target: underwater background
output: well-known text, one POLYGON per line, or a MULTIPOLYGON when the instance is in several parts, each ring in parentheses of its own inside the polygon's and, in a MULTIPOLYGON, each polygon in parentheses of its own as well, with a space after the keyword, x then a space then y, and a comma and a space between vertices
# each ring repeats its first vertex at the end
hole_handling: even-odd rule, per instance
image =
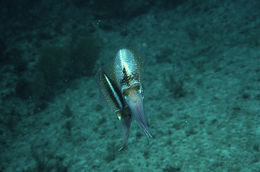
POLYGON ((67 0, 60 1, 46 0, 0 0, 0 155, 0 172, 7 172, 82 172, 152 172, 209 172, 213 171, 222 172, 260 172, 260 0, 163 0, 159 1, 147 0, 67 0), (142 82, 144 89, 144 107, 150 131, 154 137, 148 140, 133 120, 127 145, 123 151, 117 151, 123 138, 120 122, 100 96, 96 76, 99 69, 112 63, 118 50, 125 47, 131 48, 141 57, 142 69, 142 82))

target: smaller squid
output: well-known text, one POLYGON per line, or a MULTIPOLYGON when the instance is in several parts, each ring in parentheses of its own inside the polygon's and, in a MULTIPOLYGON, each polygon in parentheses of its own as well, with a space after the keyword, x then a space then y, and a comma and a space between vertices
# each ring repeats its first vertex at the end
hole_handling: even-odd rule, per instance
POLYGON ((103 97, 105 99, 109 106, 112 110, 117 116, 118 120, 120 120, 124 131, 124 139, 122 144, 119 149, 120 152, 125 146, 128 139, 131 123, 132 116, 131 115, 129 108, 126 106, 125 101, 124 101, 119 89, 111 78, 107 75, 103 69, 102 68, 99 72, 99 80, 100 90, 103 97))
POLYGON ((131 50, 123 48, 119 50, 116 55, 114 63, 112 67, 112 72, 109 76, 102 68, 99 72, 99 77, 100 89, 103 96, 106 100, 113 111, 121 122, 124 130, 124 139, 119 151, 125 147, 129 134, 132 116, 137 121, 138 125, 144 133, 148 138, 153 138, 148 128, 146 117, 144 112, 143 99, 143 88, 141 83, 141 79, 140 75, 141 67, 139 59, 131 50))

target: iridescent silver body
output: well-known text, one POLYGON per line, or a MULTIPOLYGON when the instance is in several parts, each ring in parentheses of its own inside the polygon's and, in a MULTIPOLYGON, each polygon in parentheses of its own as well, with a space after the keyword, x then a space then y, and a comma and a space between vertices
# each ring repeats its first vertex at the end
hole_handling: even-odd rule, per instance
POLYGON ((127 89, 133 85, 140 84, 140 67, 138 64, 137 59, 132 51, 131 51, 127 49, 120 49, 117 53, 115 60, 114 66, 114 70, 117 82, 120 87, 122 92, 127 89))

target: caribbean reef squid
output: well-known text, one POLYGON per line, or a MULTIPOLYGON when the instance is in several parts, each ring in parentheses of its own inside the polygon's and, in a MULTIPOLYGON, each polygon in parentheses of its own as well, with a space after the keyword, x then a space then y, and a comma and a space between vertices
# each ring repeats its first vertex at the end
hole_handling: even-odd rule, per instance
POLYGON ((128 140, 132 117, 136 120, 138 125, 146 136, 149 138, 153 138, 148 128, 147 122, 144 110, 144 105, 143 101, 144 97, 143 92, 143 88, 141 82, 141 71, 140 58, 132 51, 128 49, 124 48, 118 51, 114 60, 110 68, 110 72, 105 71, 104 69, 100 69, 99 74, 99 85, 102 96, 110 107, 119 120, 123 128, 124 136, 123 142, 119 149, 119 151, 125 148, 127 140, 128 140))

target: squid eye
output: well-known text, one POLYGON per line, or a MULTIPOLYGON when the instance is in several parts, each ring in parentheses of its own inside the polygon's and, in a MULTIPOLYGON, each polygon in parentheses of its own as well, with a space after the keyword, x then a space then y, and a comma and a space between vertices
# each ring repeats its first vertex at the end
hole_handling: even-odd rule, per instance
POLYGON ((116 112, 116 113, 118 120, 121 120, 122 118, 122 112, 118 111, 120 112, 116 112))
POLYGON ((142 97, 143 98, 144 98, 143 89, 141 85, 139 85, 135 88, 139 91, 138 92, 142 97))
POLYGON ((124 95, 124 98, 127 102, 129 98, 128 99, 128 95, 124 95))
POLYGON ((129 94, 129 91, 128 90, 124 90, 122 94, 125 99, 127 99, 129 94))

